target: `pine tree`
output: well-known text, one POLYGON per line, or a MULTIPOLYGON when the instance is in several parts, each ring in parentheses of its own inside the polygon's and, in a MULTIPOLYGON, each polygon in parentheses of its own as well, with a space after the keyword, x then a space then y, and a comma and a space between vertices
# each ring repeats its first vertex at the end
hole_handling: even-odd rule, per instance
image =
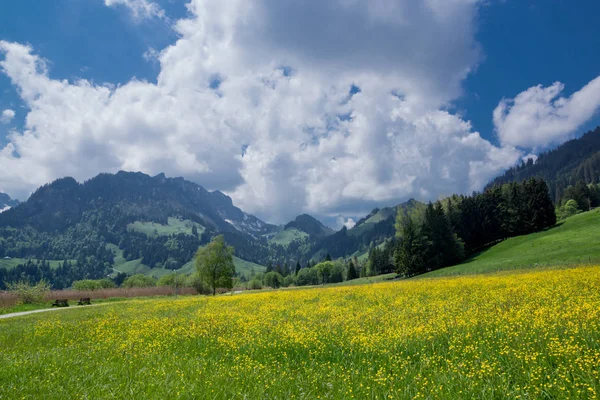
POLYGON ((347 280, 351 280, 359 278, 358 277, 358 273, 356 269, 355 265, 353 261, 349 261, 347 267, 347 280))
POLYGON ((300 270, 301 270, 301 266, 299 261, 297 261, 295 269, 295 275, 297 276, 300 270))

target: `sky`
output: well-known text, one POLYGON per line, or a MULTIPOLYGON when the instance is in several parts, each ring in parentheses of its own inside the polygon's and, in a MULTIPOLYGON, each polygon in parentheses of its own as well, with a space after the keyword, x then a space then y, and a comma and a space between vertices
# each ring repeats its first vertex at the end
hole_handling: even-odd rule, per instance
POLYGON ((271 223, 283 223, 308 212, 334 227, 348 226, 375 207, 391 206, 411 198, 426 201, 481 189, 492 178, 523 159, 556 146, 600 124, 600 23, 600 2, 559 0, 306 0, 300 1, 256 0, 18 0, 0 5, 0 191, 24 201, 38 186, 67 175, 83 181, 99 173, 125 170, 184 177, 212 190, 220 190, 231 196, 238 207, 271 223))

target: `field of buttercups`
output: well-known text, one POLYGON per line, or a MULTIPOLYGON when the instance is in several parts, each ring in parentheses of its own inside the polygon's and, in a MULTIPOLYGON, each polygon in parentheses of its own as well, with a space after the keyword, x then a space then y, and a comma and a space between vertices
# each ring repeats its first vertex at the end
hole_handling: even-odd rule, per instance
POLYGON ((359 286, 288 290, 236 295, 151 299, 39 314, 0 321, 0 398, 99 399, 103 398, 270 399, 316 398, 405 399, 493 398, 536 399, 597 398, 600 387, 600 267, 585 267, 451 278, 423 279, 359 286))

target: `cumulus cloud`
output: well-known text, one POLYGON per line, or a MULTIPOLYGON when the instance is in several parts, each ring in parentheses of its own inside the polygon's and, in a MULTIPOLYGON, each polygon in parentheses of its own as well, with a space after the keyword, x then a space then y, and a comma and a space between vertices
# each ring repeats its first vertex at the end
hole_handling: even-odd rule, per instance
POLYGON ((540 85, 530 88, 519 94, 513 99, 503 99, 493 113, 493 119, 496 131, 501 142, 506 145, 528 148, 542 148, 568 139, 578 128, 592 118, 600 107, 600 75, 569 97, 558 97, 564 89, 563 83, 557 82, 548 87, 540 85))
POLYGON ((481 58, 474 37, 477 0, 422 1, 380 0, 307 0, 301 4, 271 0, 192 0, 188 5, 190 16, 175 23, 180 40, 156 54, 161 67, 156 83, 133 80, 120 86, 100 85, 84 80, 72 82, 50 78, 44 61, 30 46, 0 41, 0 67, 18 89, 29 110, 23 131, 11 134, 8 145, 0 151, 0 184, 21 197, 38 185, 67 174, 83 180, 101 171, 134 170, 185 177, 210 188, 225 191, 245 210, 273 222, 284 222, 303 212, 329 217, 359 215, 377 206, 394 204, 410 197, 433 200, 443 195, 480 189, 492 176, 519 160, 522 154, 512 146, 496 147, 474 132, 469 122, 444 110, 461 92, 461 82, 481 58))
POLYGON ((4 124, 7 124, 11 122, 15 116, 15 111, 11 109, 6 109, 1 113, 0 118, 0 122, 4 124))
POLYGON ((164 18, 165 14, 164 10, 155 2, 146 0, 104 0, 105 5, 109 7, 119 6, 123 6, 127 7, 130 11, 134 19, 138 20, 154 18, 164 18))

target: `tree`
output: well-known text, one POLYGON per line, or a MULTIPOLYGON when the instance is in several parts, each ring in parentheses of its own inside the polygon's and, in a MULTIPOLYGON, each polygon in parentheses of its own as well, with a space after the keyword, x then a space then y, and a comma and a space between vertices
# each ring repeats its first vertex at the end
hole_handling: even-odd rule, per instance
POLYGON ((355 265, 353 261, 351 261, 348 263, 347 272, 347 280, 351 280, 359 278, 358 277, 358 273, 356 269, 355 265))
POLYGON ((131 276, 124 280, 121 286, 128 288, 140 288, 151 287, 156 286, 156 280, 150 276, 146 276, 142 274, 138 274, 131 276))
POLYGON ((423 238, 413 219, 408 219, 403 227, 402 236, 402 244, 397 248, 397 252, 395 258, 396 272, 405 276, 411 276, 425 271, 425 266, 423 258, 424 249, 423 238))
POLYGON ((558 219, 562 220, 577 214, 580 212, 579 206, 575 200, 571 199, 572 200, 568 200, 564 206, 558 208, 556 212, 558 219))
POLYGON ((324 261, 332 261, 332 259, 329 253, 328 252, 324 261))
POLYGON ((298 260, 295 268, 295 272, 294 274, 296 277, 301 269, 301 266, 299 261, 298 260))
POLYGON ((264 280, 264 284, 274 289, 276 289, 282 286, 284 279, 284 278, 280 273, 273 271, 266 274, 265 273, 264 280))
POLYGON ((235 267, 233 261, 233 257, 234 247, 226 245, 223 235, 216 236, 207 246, 198 249, 195 259, 195 265, 201 280, 208 286, 212 288, 213 295, 215 295, 217 286, 232 289, 232 282, 235 272, 235 267))

